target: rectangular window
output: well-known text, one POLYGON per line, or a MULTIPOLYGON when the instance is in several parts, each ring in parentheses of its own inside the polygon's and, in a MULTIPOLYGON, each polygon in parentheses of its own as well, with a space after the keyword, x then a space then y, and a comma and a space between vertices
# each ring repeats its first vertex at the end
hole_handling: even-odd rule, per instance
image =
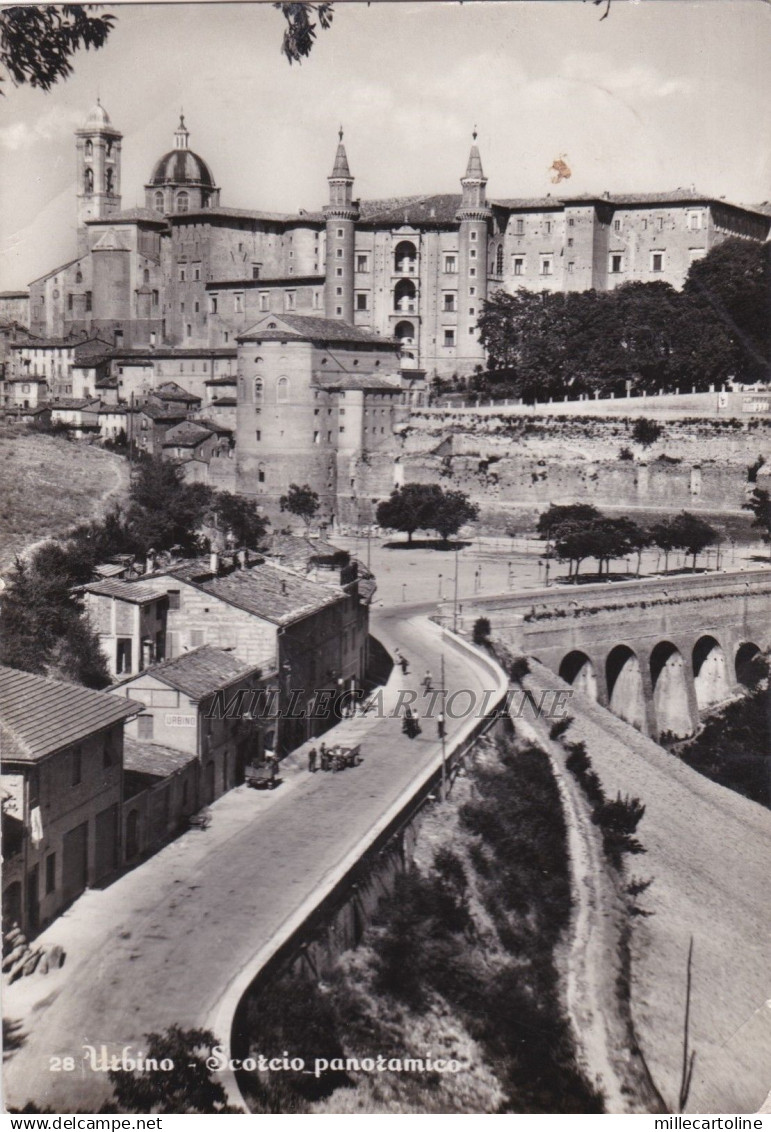
POLYGON ((610 269, 611 273, 622 273, 623 257, 621 254, 614 254, 610 256, 610 269))
POLYGON ((552 226, 552 222, 550 221, 546 221, 545 224, 545 228, 546 234, 551 234, 552 226))
POLYGON ((574 218, 569 218, 568 221, 568 226, 572 228, 572 226, 573 228, 575 223, 574 218))
POLYGON ((194 280, 199 281, 201 277, 200 265, 196 265, 194 268, 194 280))
MULTIPOLYGON (((117 640, 116 657, 116 670, 117 674, 123 674, 130 673, 132 669, 132 642, 131 638, 120 638, 117 640)), ((143 429, 147 429, 147 422, 143 419, 142 426, 143 429)))
POLYGON ((469 276, 471 277, 475 277, 476 275, 476 267, 470 267, 469 270, 469 276))
POLYGON ((179 281, 184 282, 186 279, 186 270, 184 266, 180 266, 179 271, 179 281))
POLYGON ((320 443, 320 434, 318 430, 315 430, 313 436, 313 441, 316 445, 320 443))
POLYGON ((693 231, 700 230, 702 226, 702 214, 699 212, 691 212, 688 216, 688 228, 693 231))
POLYGON ((153 738, 153 726, 154 720, 152 715, 140 715, 137 720, 137 732, 138 738, 147 740, 153 738))
POLYGON ((657 217, 656 222, 656 226, 658 231, 662 231, 664 226, 664 217, 657 217))
POLYGON ((474 259, 476 258, 476 249, 472 248, 469 251, 469 258, 474 259))
POLYGON ((614 226, 614 231, 619 232, 621 229, 621 223, 620 219, 619 219, 614 220, 613 228, 614 226))
POLYGON ((574 272, 574 263, 573 261, 569 261, 567 267, 568 273, 571 274, 574 272))
POLYGON ((524 274, 524 268, 525 262, 524 257, 514 257, 513 264, 513 272, 515 276, 520 276, 524 274))
POLYGON ((256 430, 255 433, 255 438, 257 442, 261 442, 261 430, 256 430))
POLYGON ((452 312, 456 310, 456 295, 453 293, 445 293, 443 297, 443 311, 452 312))
POLYGON ((86 312, 92 312, 92 292, 87 290, 86 297, 85 308, 86 312))
POLYGON ((68 293, 67 298, 67 307, 70 312, 73 308, 73 297, 72 293, 68 293))
POLYGON ((56 875, 56 853, 51 853, 47 855, 45 863, 45 893, 48 895, 54 892, 56 885, 55 881, 56 875))
POLYGON ((243 313, 243 293, 235 293, 234 296, 234 313, 238 314, 243 313))
POLYGON ((186 337, 191 339, 192 335, 192 325, 190 324, 186 324, 186 337))
POLYGON ((643 231, 646 231, 648 227, 648 220, 643 218, 642 223, 642 227, 643 231))
POLYGON ((369 259, 367 255, 359 254, 356 259, 356 268, 357 272, 369 272, 369 259))
POLYGON ((515 226, 515 230, 517 235, 522 235, 524 232, 524 219, 520 217, 516 219, 515 226))
MULTIPOLYGON (((153 308, 157 308, 159 304, 159 290, 152 290, 152 304, 153 308)), ((213 310, 216 314, 216 296, 214 299, 213 310)))
POLYGON ((290 311, 295 311, 295 301, 296 297, 295 292, 291 291, 292 292, 285 292, 285 310, 290 311))
POLYGON ((365 293, 357 293, 356 298, 356 309, 360 311, 364 311, 368 310, 368 295, 365 293))
POLYGON ((445 255, 444 260, 444 273, 453 274, 457 272, 457 259, 455 255, 445 255))
POLYGON ((185 302, 181 300, 180 305, 180 313, 184 314, 185 310, 185 302))
POLYGON ((180 590, 168 590, 168 607, 169 611, 178 610, 180 609, 180 590))
POLYGON ((341 434, 345 432, 345 427, 344 425, 340 425, 339 428, 339 433, 341 433, 341 434))
POLYGON ((341 239, 344 235, 344 231, 342 228, 338 228, 337 231, 337 237, 341 239))
POLYGON ((258 301, 258 307, 259 311, 264 312, 269 311, 269 294, 264 292, 259 294, 258 301))
POLYGON ((469 310, 469 314, 470 316, 474 316, 475 314, 475 309, 474 307, 470 307, 469 310))
POLYGON ((477 234, 476 230, 472 230, 470 234, 470 240, 473 242, 477 240, 477 234))
POLYGON ((335 270, 335 274, 338 278, 343 276, 343 268, 338 266, 335 270))
POLYGON ((199 313, 200 307, 199 302, 195 300, 194 305, 194 313, 199 313))
POLYGON ((662 272, 664 268, 664 252, 653 252, 651 255, 651 272, 662 272))
POLYGON ((551 257, 541 257, 541 267, 540 274, 543 276, 551 276, 553 272, 553 261, 551 257))
POLYGON ((205 630, 199 629, 193 629, 190 633, 190 640, 191 648, 199 647, 205 644, 205 630))
POLYGON ((443 334, 443 343, 445 347, 451 347, 455 345, 456 340, 454 328, 445 328, 443 334))
POLYGON ((251 276, 253 280, 260 279, 261 264, 252 264, 252 269, 251 267, 252 274, 251 276))
POLYGON ((339 307, 336 307, 336 312, 337 316, 342 316, 343 311, 341 306, 337 306, 339 307))
POLYGON ((567 241, 567 246, 569 247, 573 247, 574 243, 573 237, 569 237, 567 241))
POLYGON ((71 752, 71 785, 75 786, 81 783, 82 779, 82 753, 80 748, 77 748, 71 752))
POLYGON ((339 258, 343 258, 343 249, 341 248, 337 248, 336 251, 336 257, 339 258))

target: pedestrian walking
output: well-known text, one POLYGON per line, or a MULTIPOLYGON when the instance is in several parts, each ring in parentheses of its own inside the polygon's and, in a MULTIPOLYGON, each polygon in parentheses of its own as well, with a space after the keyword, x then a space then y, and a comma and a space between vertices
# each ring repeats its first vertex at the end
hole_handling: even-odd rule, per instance
POLYGON ((422 731, 417 719, 408 706, 405 711, 402 728, 403 733, 410 739, 414 739, 422 731))
POLYGON ((407 658, 402 655, 398 658, 398 663, 402 670, 403 675, 406 675, 408 673, 409 669, 407 658))
POLYGON ((436 724, 437 722, 437 734, 439 739, 442 740, 445 738, 445 715, 440 711, 437 717, 436 724))
POLYGON ((432 690, 432 676, 430 670, 427 670, 421 683, 424 687, 427 693, 432 690))
POLYGON ((317 750, 315 746, 310 749, 308 756, 308 769, 310 773, 315 773, 317 766, 317 750))
POLYGON ((323 741, 320 745, 320 769, 323 771, 329 771, 329 754, 325 744, 323 741))
POLYGON ((278 771, 278 760, 273 753, 266 758, 266 762, 271 784, 275 781, 278 771))

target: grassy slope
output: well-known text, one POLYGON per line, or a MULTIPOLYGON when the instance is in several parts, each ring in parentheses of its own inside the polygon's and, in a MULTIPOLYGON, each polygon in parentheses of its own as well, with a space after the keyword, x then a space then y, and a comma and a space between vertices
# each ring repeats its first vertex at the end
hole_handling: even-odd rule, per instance
POLYGON ((62 535, 72 524, 102 512, 104 506, 120 499, 128 485, 128 466, 124 460, 88 443, 4 426, 0 435, 0 481, 3 485, 0 500, 0 571, 6 571, 12 564, 15 556, 31 543, 50 535, 62 535), (108 492, 110 496, 105 505, 104 498, 108 492))

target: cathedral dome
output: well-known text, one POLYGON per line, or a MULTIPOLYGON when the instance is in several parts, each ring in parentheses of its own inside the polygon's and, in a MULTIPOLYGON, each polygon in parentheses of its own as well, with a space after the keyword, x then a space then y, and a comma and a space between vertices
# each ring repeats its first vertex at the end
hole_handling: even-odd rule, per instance
POLYGON ((161 186, 169 184, 199 186, 214 188, 215 183, 211 171, 203 159, 192 151, 184 149, 175 149, 167 153, 156 163, 149 183, 154 186, 161 186))
POLYGON ((102 105, 98 98, 96 103, 89 113, 83 125, 82 129, 87 129, 111 126, 111 121, 109 115, 102 105))

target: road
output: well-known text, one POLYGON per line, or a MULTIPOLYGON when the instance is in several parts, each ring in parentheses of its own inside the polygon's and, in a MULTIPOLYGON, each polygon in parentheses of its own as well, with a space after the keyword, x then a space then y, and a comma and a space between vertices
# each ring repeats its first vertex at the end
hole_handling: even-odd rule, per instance
MULTIPOLYGON (((143 1034, 177 1023, 185 1027, 205 1025, 233 982, 303 904, 310 903, 329 876, 438 755, 435 726, 426 720, 422 735, 412 743, 402 736, 398 718, 345 721, 334 732, 362 737, 363 765, 339 774, 308 774, 302 764, 302 750, 282 772, 286 782, 271 794, 237 788, 214 804, 210 828, 191 831, 104 890, 88 892, 38 939, 43 944, 62 943, 68 958, 62 971, 20 980, 5 992, 4 1015, 19 1022, 25 1040, 4 1066, 6 1105, 21 1106, 30 1099, 57 1112, 98 1110, 111 1091, 105 1074, 91 1071, 83 1061, 83 1045, 108 1046, 111 1054, 128 1045, 141 1050, 143 1034), (73 1057, 75 1070, 54 1073, 52 1058, 73 1057)), ((412 663, 411 675, 393 674, 383 701, 392 706, 401 687, 415 687, 427 667, 438 677, 441 646, 441 632, 419 608, 380 611, 372 628, 387 647, 398 644, 412 663)), ((491 679, 450 649, 445 649, 447 690, 468 687, 481 694, 491 679)), ((448 733, 451 738, 464 721, 449 721, 448 733)))

